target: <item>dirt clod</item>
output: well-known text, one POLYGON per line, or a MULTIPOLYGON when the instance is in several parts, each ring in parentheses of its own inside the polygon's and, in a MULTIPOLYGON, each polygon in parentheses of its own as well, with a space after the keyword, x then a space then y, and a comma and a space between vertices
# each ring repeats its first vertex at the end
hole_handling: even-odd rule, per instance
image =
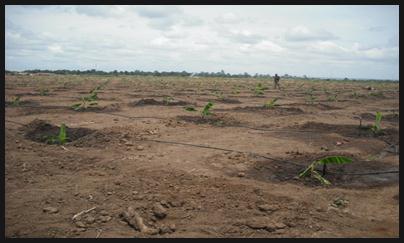
POLYGON ((45 207, 44 209, 43 207, 43 212, 50 213, 50 214, 54 214, 59 212, 59 209, 55 207, 45 207))
POLYGON ((260 204, 258 206, 257 204, 257 208, 261 211, 268 212, 273 212, 279 209, 278 206, 267 204, 260 204))
POLYGON ((161 219, 165 218, 167 214, 167 210, 159 203, 155 203, 153 206, 153 212, 154 214, 157 218, 161 219))

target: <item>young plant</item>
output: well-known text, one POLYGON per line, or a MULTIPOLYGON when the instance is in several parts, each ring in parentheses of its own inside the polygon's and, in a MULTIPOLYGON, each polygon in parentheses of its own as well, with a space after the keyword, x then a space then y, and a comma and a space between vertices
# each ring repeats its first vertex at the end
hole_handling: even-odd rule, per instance
POLYGON ((214 94, 217 98, 217 99, 222 100, 224 99, 224 96, 222 91, 215 91, 214 94))
POLYGON ((270 109, 274 108, 276 105, 277 104, 275 104, 278 99, 279 98, 275 98, 273 99, 270 101, 269 101, 266 103, 264 105, 265 108, 270 109))
POLYGON ((48 96, 49 94, 49 90, 46 88, 42 89, 40 89, 40 96, 48 96))
POLYGON ((98 103, 97 104, 98 97, 97 90, 95 89, 93 89, 90 94, 90 95, 82 97, 80 103, 77 103, 71 106, 71 108, 75 110, 75 111, 84 110, 90 107, 96 106, 98 103))
POLYGON ((381 97, 379 98, 385 97, 382 91, 377 91, 379 92, 372 92, 368 95, 376 97, 381 97))
POLYGON ((66 143, 68 138, 66 132, 66 128, 65 124, 62 124, 60 128, 60 130, 58 136, 49 136, 46 141, 47 143, 54 144, 58 144, 62 145, 66 143))
POLYGON ((328 96, 328 100, 327 98, 328 101, 332 101, 336 102, 337 100, 337 95, 339 94, 335 93, 332 95, 328 96))
POLYGON ((237 87, 236 86, 232 92, 234 94, 239 94, 240 92, 239 88, 237 87))
POLYGON ((329 164, 345 164, 350 163, 353 161, 349 158, 344 156, 330 156, 317 160, 313 161, 304 171, 299 174, 299 178, 305 177, 307 176, 311 176, 318 180, 324 185, 329 185, 331 184, 328 180, 323 177, 326 173, 326 166, 329 164), (316 167, 319 165, 323 165, 322 171, 322 175, 321 175, 316 171, 316 167))
POLYGON ((20 106, 21 102, 21 96, 16 96, 13 100, 12 102, 12 106, 20 106))
POLYGON ((170 96, 165 96, 163 99, 164 102, 167 106, 172 100, 173 102, 174 98, 170 96))
POLYGON ((71 106, 71 108, 75 110, 75 111, 84 110, 90 107, 96 106, 98 103, 97 104, 98 96, 98 92, 104 88, 109 81, 107 81, 97 86, 91 90, 89 95, 81 98, 81 102, 79 103, 77 103, 71 106))
POLYGON ((381 125, 382 113, 378 112, 376 112, 376 116, 375 123, 371 128, 371 129, 375 135, 379 134, 382 129, 381 130, 381 125))
POLYGON ((307 100, 310 104, 314 104, 314 102, 316 99, 316 98, 313 93, 314 89, 312 87, 310 90, 309 88, 306 92, 307 96, 308 94, 307 100))
POLYGON ((194 107, 190 106, 188 106, 183 108, 187 111, 193 111, 191 112, 196 111, 197 111, 194 107))
POLYGON ((255 91, 255 95, 260 96, 258 95, 263 95, 264 93, 265 88, 263 87, 261 83, 258 83, 256 87, 255 88, 254 93, 255 91))
POLYGON ((99 85, 94 88, 89 92, 90 94, 97 93, 101 90, 105 88, 105 87, 109 81, 105 81, 105 82, 99 85))
POLYGON ((203 109, 201 113, 201 116, 204 117, 205 117, 212 114, 210 111, 210 110, 213 106, 213 103, 209 102, 208 102, 203 109))

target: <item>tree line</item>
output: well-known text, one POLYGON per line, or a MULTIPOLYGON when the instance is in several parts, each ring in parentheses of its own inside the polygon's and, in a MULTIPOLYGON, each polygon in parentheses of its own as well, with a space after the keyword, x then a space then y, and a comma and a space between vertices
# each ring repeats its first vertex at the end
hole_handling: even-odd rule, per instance
POLYGON ((93 69, 87 70, 81 71, 83 70, 65 70, 67 69, 59 70, 46 70, 35 69, 31 70, 26 70, 22 72, 18 72, 6 70, 5 72, 6 74, 29 73, 35 74, 40 73, 46 73, 66 75, 127 75, 152 76, 181 76, 185 77, 189 76, 200 77, 227 77, 246 78, 253 77, 257 78, 258 77, 267 78, 272 76, 268 74, 258 74, 252 75, 246 72, 238 74, 234 74, 226 73, 222 70, 219 72, 194 72, 180 71, 182 72, 174 71, 142 71, 138 70, 132 71, 117 71, 117 70, 106 72, 108 71, 104 71, 93 69))

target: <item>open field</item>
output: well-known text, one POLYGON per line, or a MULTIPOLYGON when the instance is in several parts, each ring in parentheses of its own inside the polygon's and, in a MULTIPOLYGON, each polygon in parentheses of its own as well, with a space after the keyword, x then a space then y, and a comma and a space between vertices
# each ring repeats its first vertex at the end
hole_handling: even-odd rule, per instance
POLYGON ((272 89, 272 79, 243 79, 119 76, 13 76, 5 75, 6 106, 5 111, 5 231, 7 237, 347 237, 398 237, 399 233, 399 133, 399 84, 383 82, 333 82, 302 80, 281 80, 282 91, 272 89), (333 184, 326 186, 311 178, 298 178, 298 174, 314 160, 329 155, 343 155, 354 159, 350 164, 329 166, 325 177, 333 184), (70 106, 78 102, 94 88, 106 81, 110 81, 98 93, 98 105, 83 111, 74 111, 70 106), (45 143, 44 136, 57 134, 62 123, 66 124, 68 137, 72 140, 63 146, 45 143), (360 118, 363 127, 374 124, 376 111, 383 113, 381 134, 375 136, 370 129, 359 129, 360 118), (213 103, 212 115, 202 118, 200 112, 209 100, 213 103), (272 109, 262 107, 265 103, 275 97, 280 98, 272 109), (260 95, 254 91, 258 82, 267 88, 260 95), (74 214, 96 207, 72 220, 74 214), (194 106, 198 111, 185 111, 184 106, 194 106), (19 102, 14 102, 16 95, 21 95, 19 102), (145 228, 140 227, 139 219, 143 220, 145 228), (41 93, 47 87, 48 93, 41 93))

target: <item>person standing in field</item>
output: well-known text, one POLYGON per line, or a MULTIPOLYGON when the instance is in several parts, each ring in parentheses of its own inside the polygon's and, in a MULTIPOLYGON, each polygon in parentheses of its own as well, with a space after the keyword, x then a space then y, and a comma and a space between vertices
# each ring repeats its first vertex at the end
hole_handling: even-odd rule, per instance
POLYGON ((274 86, 275 90, 276 88, 280 89, 279 83, 280 79, 280 77, 276 74, 275 73, 274 80, 274 86))

